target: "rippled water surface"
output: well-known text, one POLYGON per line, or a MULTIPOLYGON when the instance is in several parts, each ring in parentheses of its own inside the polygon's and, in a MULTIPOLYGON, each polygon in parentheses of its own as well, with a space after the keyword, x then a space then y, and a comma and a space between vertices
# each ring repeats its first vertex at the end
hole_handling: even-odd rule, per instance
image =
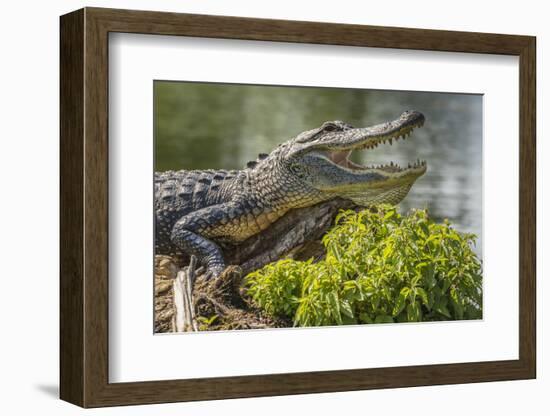
POLYGON ((400 204, 402 212, 414 207, 428 209, 431 216, 438 220, 448 218, 459 230, 474 233, 478 236, 476 251, 481 256, 482 236, 482 95, 346 89, 257 86, 156 81, 155 86, 155 162, 157 171, 173 169, 241 168, 260 153, 267 153, 277 145, 305 130, 316 127, 328 120, 343 120, 357 127, 372 125, 397 118, 404 110, 414 109, 422 112, 427 118, 423 129, 417 129, 409 139, 361 153, 359 163, 384 163, 392 161, 402 165, 419 158, 428 161, 428 171, 414 185, 409 194, 400 204))

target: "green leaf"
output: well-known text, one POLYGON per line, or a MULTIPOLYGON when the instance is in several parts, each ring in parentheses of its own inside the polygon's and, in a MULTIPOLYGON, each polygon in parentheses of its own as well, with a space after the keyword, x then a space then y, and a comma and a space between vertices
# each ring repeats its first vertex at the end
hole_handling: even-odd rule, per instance
POLYGON ((343 318, 343 325, 354 325, 358 323, 356 319, 344 315, 343 318))
POLYGON ((374 322, 368 314, 364 312, 362 312, 361 314, 360 312, 359 318, 362 323, 365 323, 370 324, 374 323, 374 322))
POLYGON ((453 287, 450 292, 451 306, 452 306, 456 316, 459 319, 463 319, 464 315, 464 308, 461 300, 457 290, 453 287))
POLYGON ((429 303, 428 296, 426 292, 423 288, 419 287, 417 287, 416 290, 416 294, 421 298, 422 302, 424 305, 428 305, 429 303))
POLYGON ((406 287, 401 289, 400 293, 394 306, 392 312, 393 317, 395 317, 400 314, 405 307, 405 302, 410 290, 410 289, 406 287))
POLYGON ((429 236, 430 233, 427 224, 423 222, 422 221, 419 225, 425 237, 429 236))
POLYGON ((347 301, 342 301, 340 304, 340 309, 342 313, 350 318, 354 318, 354 316, 353 311, 349 302, 347 301))
POLYGON ((409 322, 417 322, 421 321, 422 316, 420 304, 417 302, 415 302, 408 305, 407 306, 407 318, 409 322))
POLYGON ((390 243, 389 245, 387 245, 383 251, 382 255, 384 259, 388 258, 393 251, 393 247, 390 243))
POLYGON ((388 315, 379 315, 377 316, 376 317, 374 323, 392 323, 394 322, 392 317, 388 315))
POLYGON ((424 272, 424 279, 426 283, 428 289, 433 289, 437 283, 434 273, 435 269, 434 263, 429 263, 424 272))
POLYGON ((451 318, 451 315, 446 305, 445 305, 437 304, 439 305, 435 305, 434 310, 439 313, 443 315, 448 318, 451 318))
POLYGON ((340 307, 337 295, 335 292, 329 294, 328 299, 329 302, 331 306, 333 315, 336 320, 338 324, 342 324, 342 320, 340 311, 340 307))
POLYGON ((395 212, 394 210, 392 210, 388 211, 385 215, 384 214, 383 221, 387 221, 394 216, 395 212))

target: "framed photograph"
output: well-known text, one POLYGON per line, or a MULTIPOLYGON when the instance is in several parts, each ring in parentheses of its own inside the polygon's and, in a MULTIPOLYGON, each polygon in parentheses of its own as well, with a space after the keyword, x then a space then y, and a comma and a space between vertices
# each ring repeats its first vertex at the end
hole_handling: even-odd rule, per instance
POLYGON ((535 37, 91 8, 61 16, 61 352, 61 399, 85 407, 93 407, 536 378, 535 287, 535 109, 535 37))

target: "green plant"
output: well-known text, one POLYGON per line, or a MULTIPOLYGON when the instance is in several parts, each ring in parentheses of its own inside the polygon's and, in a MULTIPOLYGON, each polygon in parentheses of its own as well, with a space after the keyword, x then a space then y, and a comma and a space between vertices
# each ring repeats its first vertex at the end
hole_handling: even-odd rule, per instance
POLYGON ((197 317, 197 321, 200 323, 199 328, 199 330, 204 331, 209 329, 218 318, 218 315, 214 315, 210 317, 209 318, 201 316, 197 317))
POLYGON ((287 259, 272 263, 246 276, 247 292, 254 302, 271 315, 285 316, 293 319, 296 326, 312 326, 369 323, 480 319, 482 307, 482 269, 480 261, 472 250, 476 235, 457 232, 446 219, 441 225, 429 219, 426 210, 414 210, 404 216, 398 213, 395 207, 381 206, 374 210, 344 211, 338 215, 335 226, 322 238, 327 253, 324 259, 315 263, 311 260, 304 262, 287 259))

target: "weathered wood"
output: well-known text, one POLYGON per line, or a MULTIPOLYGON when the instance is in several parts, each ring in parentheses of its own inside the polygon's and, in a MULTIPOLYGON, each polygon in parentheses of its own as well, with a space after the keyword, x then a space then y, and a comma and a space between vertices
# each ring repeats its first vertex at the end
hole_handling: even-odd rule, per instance
POLYGON ((195 309, 193 301, 193 285, 195 278, 196 256, 192 256, 188 267, 178 272, 176 277, 173 282, 173 304, 174 308, 173 323, 173 332, 181 332, 198 331, 198 326, 195 317, 195 309))
POLYGON ((319 244, 321 238, 331 226, 339 211, 343 209, 355 209, 359 208, 349 201, 341 199, 335 199, 310 207, 292 210, 263 232, 246 240, 238 246, 228 247, 224 250, 227 263, 240 266, 244 275, 262 267, 271 262, 287 257, 302 259, 321 256, 323 252, 319 244))

